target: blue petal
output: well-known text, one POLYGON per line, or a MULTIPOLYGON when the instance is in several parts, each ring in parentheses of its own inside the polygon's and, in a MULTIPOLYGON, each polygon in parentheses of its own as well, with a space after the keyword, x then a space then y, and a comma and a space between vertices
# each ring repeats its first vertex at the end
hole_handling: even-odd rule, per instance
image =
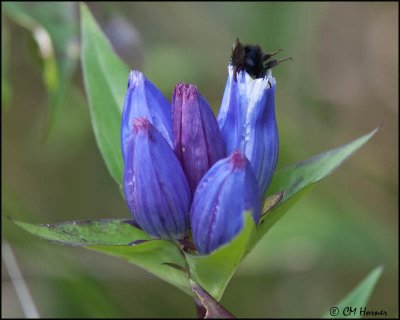
POLYGON ((243 113, 240 109, 239 92, 238 82, 233 80, 233 77, 231 73, 229 73, 221 105, 217 119, 220 130, 222 135, 225 142, 227 154, 230 154, 233 150, 237 149, 240 144, 241 130, 243 119, 243 113))
POLYGON ((244 153, 252 165, 259 183, 260 190, 263 195, 270 183, 277 164, 279 143, 277 126, 276 123, 274 98, 275 92, 275 80, 269 72, 265 78, 255 79, 251 78, 244 70, 237 74, 237 82, 233 78, 233 68, 229 66, 229 74, 221 107, 218 117, 218 123, 227 148, 227 155, 235 150, 239 150, 244 153))
POLYGON ((178 159, 169 145, 153 125, 143 118, 136 118, 134 127, 128 147, 124 173, 124 190, 127 203, 134 218, 142 229, 154 237, 168 239, 182 239, 186 234, 189 219, 188 215, 191 202, 191 197, 188 184, 178 159))
POLYGON ((121 131, 121 146, 124 162, 126 159, 127 149, 132 133, 132 122, 135 117, 145 117, 154 125, 171 147, 172 147, 172 121, 171 106, 167 100, 157 88, 139 71, 131 71, 129 75, 127 92, 126 93, 122 116, 121 131))
POLYGON ((256 178, 249 162, 243 155, 238 152, 234 152, 230 157, 218 161, 206 174, 200 182, 195 194, 191 210, 191 220, 192 236, 197 249, 200 254, 207 254, 224 244, 230 241, 243 227, 243 213, 248 210, 252 210, 255 222, 258 223, 261 212, 261 199, 256 178))

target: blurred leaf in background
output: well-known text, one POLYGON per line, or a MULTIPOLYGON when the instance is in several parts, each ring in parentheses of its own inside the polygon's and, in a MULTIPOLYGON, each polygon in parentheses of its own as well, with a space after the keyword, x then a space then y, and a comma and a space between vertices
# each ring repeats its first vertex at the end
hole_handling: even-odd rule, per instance
MULTIPOLYGON (((282 168, 361 135, 383 121, 383 126, 373 140, 331 177, 307 195, 275 225, 247 257, 230 283, 220 302, 238 317, 319 317, 343 296, 366 274, 378 264, 385 265, 385 270, 368 304, 369 308, 386 310, 391 318, 398 315, 398 3, 155 3, 109 3, 88 3, 96 18, 118 14, 139 32, 142 60, 125 60, 129 68, 139 68, 170 99, 175 83, 182 81, 195 83, 217 113, 220 104, 227 75, 226 68, 232 45, 236 37, 247 43, 258 43, 267 51, 282 48, 295 60, 272 71, 277 80, 276 109, 280 140, 280 154, 278 167, 282 168)), ((2 213, 28 222, 58 222, 76 219, 129 218, 129 212, 103 161, 92 132, 88 107, 83 95, 82 75, 72 79, 74 87, 63 110, 63 122, 54 127, 54 141, 46 146, 39 143, 34 119, 43 117, 39 104, 48 97, 40 85, 41 76, 24 50, 18 44, 26 37, 24 30, 5 20, 9 35, 8 72, 13 94, 6 112, 2 111, 2 181, 9 191, 2 188, 2 213)), ((125 262, 92 252, 48 244, 23 232, 3 218, 3 235, 9 242, 42 316, 94 316, 100 313, 124 317, 191 317, 194 311, 190 297, 142 270, 125 262), (85 294, 86 276, 91 276, 97 294, 85 294), (79 292, 87 298, 87 307, 78 303, 74 292, 79 292), (71 266, 70 272, 63 271, 62 264, 71 266), (87 308, 102 303, 103 309, 87 308)), ((6 272, 3 271, 2 296, 3 316, 23 316, 6 272)), ((108 23, 99 18, 100 27, 108 23)))
POLYGON ((79 54, 77 8, 77 4, 72 2, 53 3, 49 2, 38 2, 34 3, 26 2, 5 2, 1 5, 8 17, 31 32, 39 50, 39 54, 43 61, 43 80, 49 95, 49 107, 48 124, 46 138, 51 132, 56 123, 61 102, 64 98, 72 76, 76 68, 79 54))
POLYGON ((9 81, 7 75, 9 71, 9 35, 9 31, 7 25, 4 21, 2 14, 1 36, 2 48, 1 63, 2 95, 2 110, 8 107, 11 99, 11 89, 9 81))

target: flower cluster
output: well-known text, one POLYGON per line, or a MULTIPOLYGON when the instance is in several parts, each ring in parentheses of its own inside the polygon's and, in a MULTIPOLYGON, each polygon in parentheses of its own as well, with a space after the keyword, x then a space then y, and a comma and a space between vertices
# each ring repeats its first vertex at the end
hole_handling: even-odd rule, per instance
POLYGON ((127 203, 135 220, 140 227, 154 238, 171 239, 182 239, 191 235, 199 254, 207 254, 229 241, 242 229, 244 212, 250 210, 257 224, 261 214, 261 197, 269 186, 278 159, 278 133, 276 124, 274 100, 275 90, 275 81, 269 69, 263 77, 254 79, 244 70, 237 71, 229 65, 228 77, 220 111, 216 119, 208 102, 200 93, 196 86, 191 84, 179 83, 175 87, 172 98, 172 106, 157 88, 139 71, 130 71, 127 91, 123 110, 121 132, 121 145, 124 163, 124 191, 127 203))

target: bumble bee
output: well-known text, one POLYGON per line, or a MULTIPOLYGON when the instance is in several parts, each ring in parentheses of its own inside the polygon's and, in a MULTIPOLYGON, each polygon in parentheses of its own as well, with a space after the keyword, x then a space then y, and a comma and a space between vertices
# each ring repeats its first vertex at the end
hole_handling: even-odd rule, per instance
POLYGON ((237 73, 244 70, 253 78, 261 78, 265 76, 268 70, 274 67, 280 63, 287 60, 292 60, 292 58, 287 58, 279 60, 271 60, 269 59, 284 50, 280 49, 272 53, 264 53, 259 45, 243 45, 237 37, 232 49, 232 53, 230 61, 230 65, 233 66, 234 78, 236 82, 237 78, 237 73))

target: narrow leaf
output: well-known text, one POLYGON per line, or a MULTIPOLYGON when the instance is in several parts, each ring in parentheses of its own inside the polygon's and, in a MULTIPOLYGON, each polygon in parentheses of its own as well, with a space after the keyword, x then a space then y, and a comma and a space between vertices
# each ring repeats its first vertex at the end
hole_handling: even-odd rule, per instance
POLYGON ((83 220, 65 222, 56 224, 31 224, 11 219, 14 223, 30 233, 44 239, 66 245, 76 246, 99 245, 128 245, 133 242, 141 240, 147 240, 151 239, 145 232, 135 226, 132 220, 118 219, 83 220))
POLYGON ((116 257, 138 266, 180 289, 191 296, 191 291, 188 280, 187 274, 177 269, 171 267, 171 264, 178 266, 179 265, 185 265, 185 262, 178 248, 173 242, 165 240, 150 240, 134 246, 89 246, 85 248, 116 257))
POLYGON ((85 88, 89 102, 92 123, 96 139, 98 145, 104 160, 111 175, 120 186, 122 182, 123 164, 120 142, 120 130, 122 110, 129 70, 129 69, 114 52, 108 40, 102 32, 86 5, 81 3, 82 59, 82 64, 85 88))
POLYGON ((379 127, 369 133, 349 143, 338 148, 327 151, 302 162, 292 165, 280 170, 275 173, 270 187, 266 196, 275 194, 283 190, 285 193, 280 203, 265 216, 261 220, 257 230, 257 241, 286 213, 291 206, 305 194, 312 189, 315 184, 329 175, 356 151, 368 141, 379 129, 379 127))
POLYGON ((268 191, 268 194, 272 194, 284 190, 285 193, 283 201, 284 201, 303 188, 308 185, 319 181, 327 176, 337 168, 348 158, 371 138, 379 129, 379 127, 369 133, 345 145, 325 152, 301 162, 287 167, 275 173, 271 186, 268 191))
POLYGON ((347 318, 361 318, 362 316, 361 308, 365 308, 366 307, 371 294, 383 271, 383 267, 379 266, 369 273, 357 287, 353 289, 350 293, 328 312, 324 314, 323 318, 337 318, 335 317, 343 318, 344 315, 347 318), (348 307, 356 308, 356 312, 349 314, 350 315, 343 314, 343 310, 348 307))
POLYGON ((191 291, 186 273, 170 267, 171 265, 178 266, 185 266, 185 261, 181 253, 177 246, 171 241, 151 239, 146 233, 136 227, 132 220, 116 219, 102 219, 98 220, 72 221, 56 224, 31 224, 15 220, 12 220, 15 224, 32 234, 59 244, 75 246, 82 246, 83 248, 99 252, 126 260, 128 262, 143 268, 149 272, 174 285, 185 292, 191 295, 191 291))

